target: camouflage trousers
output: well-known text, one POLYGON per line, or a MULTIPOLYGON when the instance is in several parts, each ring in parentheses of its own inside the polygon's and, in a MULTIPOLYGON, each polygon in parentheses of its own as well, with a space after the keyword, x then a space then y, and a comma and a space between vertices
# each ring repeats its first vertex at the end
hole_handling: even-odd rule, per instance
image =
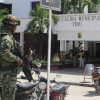
POLYGON ((16 71, 6 70, 8 71, 0 71, 0 80, 2 85, 2 89, 1 100, 15 100, 15 97, 16 85, 17 76, 16 71))

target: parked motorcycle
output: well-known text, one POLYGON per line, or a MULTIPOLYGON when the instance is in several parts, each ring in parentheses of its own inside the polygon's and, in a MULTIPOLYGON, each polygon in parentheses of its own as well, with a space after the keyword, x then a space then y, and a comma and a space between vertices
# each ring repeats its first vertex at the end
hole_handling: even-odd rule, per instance
MULTIPOLYGON (((37 62, 36 64, 38 67, 38 69, 33 69, 33 71, 38 75, 38 79, 35 84, 32 79, 31 82, 18 83, 17 86, 16 94, 15 96, 15 100, 46 100, 47 90, 46 92, 47 88, 46 89, 47 85, 47 79, 41 76, 40 74, 40 70, 41 64, 37 62)), ((50 100, 64 100, 67 93, 67 88, 68 90, 69 85, 66 85, 62 83, 58 83, 56 84, 52 87, 51 85, 50 88, 50 100)), ((32 77, 32 74, 28 74, 27 73, 28 77, 26 75, 26 80, 27 78, 30 82, 30 80, 29 76, 32 77)), ((52 82, 56 82, 54 78, 53 80, 50 81, 52 82)))
MULTIPOLYGON (((30 100, 30 98, 35 89, 36 85, 37 87, 38 82, 36 83, 35 84, 32 80, 32 82, 26 82, 22 83, 20 82, 17 84, 17 88, 15 96, 15 100, 30 100)), ((2 91, 2 86, 0 84, 0 95, 2 91)))
MULTIPOLYGON (((17 84, 16 96, 15 100, 36 100, 34 96, 33 95, 37 93, 35 92, 39 92, 36 94, 40 95, 39 98, 41 98, 44 88, 46 88, 46 84, 45 81, 46 81, 44 77, 40 77, 40 70, 41 64, 37 62, 36 64, 38 67, 38 69, 33 69, 33 70, 36 74, 37 76, 38 74, 38 80, 31 80, 31 82, 26 82, 17 84), (40 88, 40 92, 37 91, 37 88, 39 90, 40 88), (40 94, 41 91, 41 96, 40 94)), ((31 75, 30 77, 32 77, 32 75, 32 74, 30 74, 27 75, 29 76, 27 77, 26 78, 27 79, 30 79, 28 77, 31 75)), ((25 78, 24 76, 23 75, 24 80, 25 78)), ((40 100, 42 99, 37 99, 40 100)), ((26 76, 26 73, 25 75, 26 76)))
POLYGON ((93 73, 92 74, 92 79, 94 82, 94 86, 96 90, 96 94, 100 95, 100 67, 96 67, 93 73))
MULTIPOLYGON (((38 69, 33 69, 33 71, 37 74, 40 79, 36 80, 31 80, 31 83, 30 80, 29 76, 32 77, 32 75, 33 74, 27 74, 27 77, 25 73, 25 75, 27 80, 28 78, 29 82, 26 82, 17 84, 16 97, 16 99, 14 100, 36 100, 34 99, 32 94, 35 93, 36 90, 38 86, 39 86, 39 87, 41 90, 45 88, 42 88, 45 86, 46 88, 46 84, 42 82, 44 81, 42 77, 39 77, 40 72, 40 68, 41 66, 42 65, 38 64, 38 61, 36 64, 38 67, 38 69), (40 80, 42 81, 39 81, 40 80)), ((30 78, 32 79, 34 78, 30 78)))
POLYGON ((34 90, 37 85, 38 84, 36 84, 33 82, 23 82, 25 83, 21 83, 17 84, 17 88, 15 98, 15 100, 30 100, 30 98, 34 90))
MULTIPOLYGON (((67 92, 69 85, 68 84, 62 83, 57 83, 53 86, 50 85, 50 100, 65 100, 66 95, 68 95, 68 90, 67 92)), ((45 87, 45 93, 47 93, 47 89, 45 87)), ((53 82, 56 82, 54 78, 53 82)), ((52 83, 52 82, 51 81, 51 83, 52 83)))
MULTIPOLYGON (((32 92, 32 96, 30 100, 46 100, 47 92, 47 79, 41 76, 40 73, 40 69, 38 73, 37 72, 38 76, 38 79, 40 84, 37 85, 33 93, 32 92)), ((50 85, 50 100, 65 100, 65 96, 67 95, 67 91, 69 86, 68 84, 60 83, 59 82, 57 83, 53 86, 50 85)), ((53 83, 54 82, 55 83, 56 82, 55 79, 55 78, 49 82, 53 83)), ((37 63, 37 66, 41 66, 41 64, 39 63, 37 63)), ((56 76, 59 77, 59 75, 56 76)))

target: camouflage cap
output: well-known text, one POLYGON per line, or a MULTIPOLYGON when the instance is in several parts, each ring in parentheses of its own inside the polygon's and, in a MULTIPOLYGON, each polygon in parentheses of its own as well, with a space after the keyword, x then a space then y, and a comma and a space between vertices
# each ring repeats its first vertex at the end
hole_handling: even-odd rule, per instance
POLYGON ((7 24, 10 25, 8 24, 15 25, 20 25, 20 20, 19 20, 14 16, 10 14, 9 14, 7 15, 6 15, 2 21, 3 24, 7 24))

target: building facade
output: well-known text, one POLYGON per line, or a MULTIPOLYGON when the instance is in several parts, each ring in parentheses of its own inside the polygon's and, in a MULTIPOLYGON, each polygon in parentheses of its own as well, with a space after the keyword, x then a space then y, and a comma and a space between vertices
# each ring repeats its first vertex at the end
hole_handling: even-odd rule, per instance
MULTIPOLYGON (((63 52, 68 53, 69 50, 73 48, 73 43, 77 46, 79 43, 80 42, 84 43, 80 46, 83 48, 80 48, 86 50, 84 51, 89 51, 89 55, 95 57, 100 57, 99 53, 100 51, 100 18, 100 14, 96 14, 92 13, 94 14, 67 14, 57 15, 58 17, 58 21, 57 25, 53 25, 52 23, 52 29, 54 34, 57 34, 57 40, 60 41, 60 51, 65 51, 63 52)), ((20 35, 20 44, 24 49, 24 33, 26 26, 31 19, 29 17, 29 11, 33 9, 34 8, 36 8, 36 4, 39 4, 39 0, 0 0, 0 9, 5 8, 7 7, 13 15, 20 19, 21 23, 21 25, 17 27, 16 33, 19 33, 20 35)))
POLYGON ((56 33, 58 37, 58 39, 60 42, 60 51, 65 51, 66 53, 71 49, 73 48, 73 41, 75 41, 75 45, 77 46, 79 42, 80 42, 84 43, 82 45, 82 49, 86 51, 89 51, 89 55, 94 57, 98 57, 100 56, 99 53, 100 47, 99 49, 100 45, 100 27, 99 29, 100 23, 100 14, 96 14, 92 13, 93 14, 72 14, 58 15, 58 23, 57 25, 52 27, 55 34, 56 33))
POLYGON ((30 10, 34 9, 35 7, 36 9, 36 4, 39 4, 39 0, 0 0, 0 9, 8 8, 9 12, 10 13, 15 16, 21 21, 21 25, 19 26, 18 27, 16 31, 16 33, 20 34, 20 38, 19 36, 20 40, 19 38, 20 44, 24 49, 24 42, 25 44, 24 37, 24 32, 26 28, 26 26, 30 20, 29 18, 29 14, 30 10))

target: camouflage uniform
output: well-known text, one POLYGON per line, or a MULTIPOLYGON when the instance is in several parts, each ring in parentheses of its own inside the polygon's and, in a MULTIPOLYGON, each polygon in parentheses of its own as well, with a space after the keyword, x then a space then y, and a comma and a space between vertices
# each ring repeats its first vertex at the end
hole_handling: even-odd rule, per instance
POLYGON ((14 46, 15 46, 17 42, 16 41, 13 37, 14 36, 7 31, 8 30, 3 30, 1 34, 2 34, 0 38, 0 78, 2 86, 2 93, 1 100, 15 100, 15 94, 16 84, 17 68, 17 66, 18 68, 17 63, 19 59, 19 57, 15 56, 14 53, 14 46))

